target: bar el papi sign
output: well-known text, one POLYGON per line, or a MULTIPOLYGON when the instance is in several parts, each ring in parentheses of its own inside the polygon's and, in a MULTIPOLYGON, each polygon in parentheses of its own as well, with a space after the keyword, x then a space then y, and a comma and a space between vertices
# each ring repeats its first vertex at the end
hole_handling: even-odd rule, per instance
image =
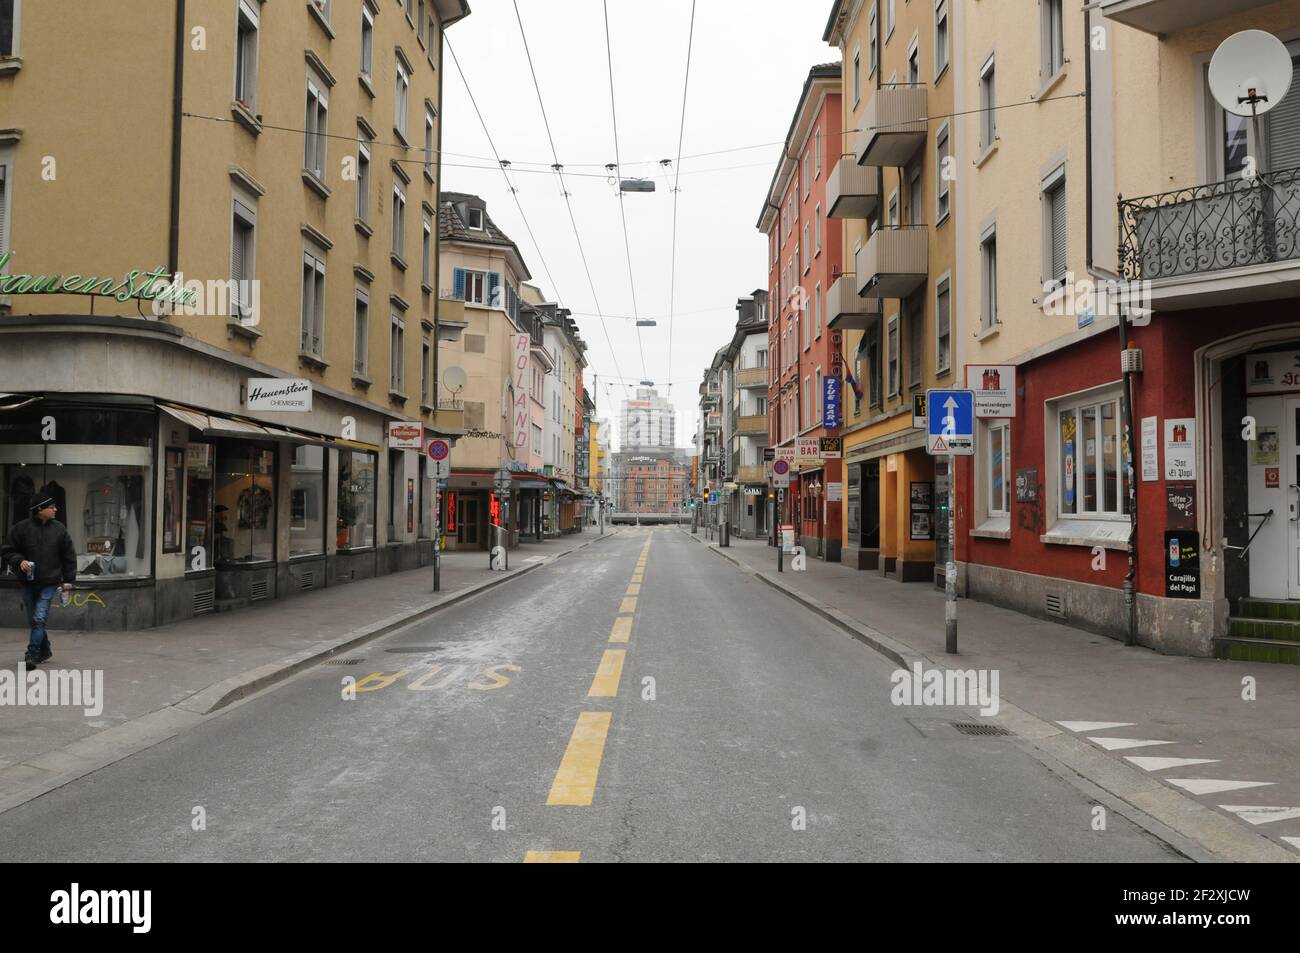
POLYGON ((312 410, 313 383, 305 379, 267 378, 250 378, 247 383, 246 410, 308 412, 312 410))

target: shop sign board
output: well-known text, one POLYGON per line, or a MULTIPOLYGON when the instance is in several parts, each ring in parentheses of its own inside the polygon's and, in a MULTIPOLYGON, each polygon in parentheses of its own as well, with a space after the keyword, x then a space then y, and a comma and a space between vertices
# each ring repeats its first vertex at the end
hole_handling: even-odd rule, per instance
POLYGON ((1164 421, 1164 436, 1165 480, 1196 480, 1195 447, 1195 418, 1169 418, 1164 421))
POLYGON ((967 364, 966 369, 966 387, 974 393, 976 418, 1015 418, 1016 365, 999 365, 967 364))
POLYGON ((1141 424, 1141 452, 1142 482, 1158 481, 1159 477, 1158 450, 1158 416, 1142 417, 1141 424))
POLYGON ((313 387, 311 381, 306 379, 278 378, 249 378, 247 382, 247 393, 245 407, 251 411, 271 411, 310 412, 312 408, 313 387))
POLYGON ((423 448, 423 424, 419 421, 389 421, 388 426, 388 441, 389 449, 414 449, 418 450, 423 448))
POLYGON ((1165 532, 1165 572, 1166 594, 1167 598, 1196 599, 1200 597, 1199 552, 1199 533, 1194 530, 1174 530, 1165 532))

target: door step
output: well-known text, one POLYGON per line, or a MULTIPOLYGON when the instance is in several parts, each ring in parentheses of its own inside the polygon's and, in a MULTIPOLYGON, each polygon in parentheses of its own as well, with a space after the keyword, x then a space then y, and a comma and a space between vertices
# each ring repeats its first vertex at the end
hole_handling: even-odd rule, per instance
POLYGON ((1267 599, 1246 597, 1238 600, 1237 609, 1233 617, 1238 617, 1255 619, 1300 621, 1300 601, 1267 599))
POLYGON ((1300 642, 1273 638, 1261 638, 1234 636, 1233 635, 1214 638, 1215 656, 1220 659, 1285 664, 1300 664, 1300 642))
POLYGON ((1282 620, 1254 617, 1230 616, 1227 636, 1275 641, 1284 641, 1300 643, 1300 621, 1282 620))

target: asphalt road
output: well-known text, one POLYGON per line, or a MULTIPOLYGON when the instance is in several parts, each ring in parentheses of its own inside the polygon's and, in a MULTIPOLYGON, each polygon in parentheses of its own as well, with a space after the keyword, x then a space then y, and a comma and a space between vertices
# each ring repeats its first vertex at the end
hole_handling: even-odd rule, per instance
POLYGON ((0 858, 11 861, 310 860, 518 862, 530 858, 593 861, 1178 861, 1179 855, 1111 810, 1104 830, 1094 830, 1094 802, 1031 756, 1015 739, 961 735, 949 725, 971 713, 942 708, 896 707, 890 701, 893 664, 718 557, 676 528, 629 530, 356 651, 359 664, 319 666, 183 734, 0 815, 0 858), (631 582, 644 554, 643 581, 631 582))

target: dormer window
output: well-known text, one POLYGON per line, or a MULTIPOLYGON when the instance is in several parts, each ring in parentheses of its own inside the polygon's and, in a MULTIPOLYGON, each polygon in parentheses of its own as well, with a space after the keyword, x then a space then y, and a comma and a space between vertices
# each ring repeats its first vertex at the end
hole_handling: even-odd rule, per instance
POLYGON ((484 228, 483 219, 483 209, 471 208, 468 211, 468 227, 472 229, 481 230, 484 228))

